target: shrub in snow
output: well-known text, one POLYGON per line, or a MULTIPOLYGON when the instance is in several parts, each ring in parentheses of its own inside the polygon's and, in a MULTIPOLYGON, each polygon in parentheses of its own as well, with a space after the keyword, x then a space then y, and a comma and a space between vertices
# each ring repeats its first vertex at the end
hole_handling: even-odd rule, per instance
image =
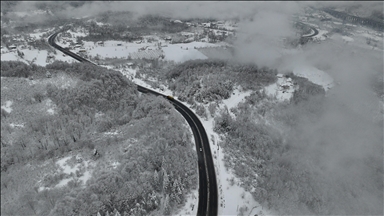
POLYGON ((196 113, 201 117, 203 118, 207 118, 207 116, 205 108, 203 105, 197 105, 196 109, 196 113))
POLYGON ((215 111, 216 113, 216 108, 217 106, 215 102, 213 102, 209 104, 208 109, 211 115, 211 117, 214 117, 215 111))

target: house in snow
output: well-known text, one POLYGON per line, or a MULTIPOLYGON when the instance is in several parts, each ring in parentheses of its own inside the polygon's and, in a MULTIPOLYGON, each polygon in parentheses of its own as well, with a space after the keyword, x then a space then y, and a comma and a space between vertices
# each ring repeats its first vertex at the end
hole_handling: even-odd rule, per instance
POLYGON ((53 58, 54 58, 54 55, 51 53, 50 52, 47 56, 47 58, 50 58, 48 59, 53 58))
POLYGON ((211 27, 211 23, 202 23, 203 27, 207 27, 210 28, 211 27))
POLYGON ((18 48, 14 45, 11 45, 7 48, 9 48, 9 50, 13 51, 17 49, 18 48))
POLYGON ((128 68, 131 68, 132 69, 136 66, 135 63, 131 62, 128 62, 127 64, 128 68))

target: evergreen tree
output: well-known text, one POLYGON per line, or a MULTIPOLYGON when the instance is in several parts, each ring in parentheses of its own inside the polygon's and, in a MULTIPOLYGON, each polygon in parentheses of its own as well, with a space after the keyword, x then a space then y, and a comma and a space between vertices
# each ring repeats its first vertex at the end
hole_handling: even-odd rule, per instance
POLYGON ((162 209, 163 215, 169 215, 170 213, 169 199, 169 195, 167 194, 165 198, 163 203, 163 207, 162 209))
POLYGON ((167 187, 168 189, 169 182, 169 178, 167 173, 165 169, 163 169, 163 186, 162 184, 163 193, 166 193, 167 187))
POLYGON ((153 175, 154 180, 154 184, 157 190, 159 183, 159 175, 157 171, 155 169, 154 173, 154 177, 153 175))
POLYGON ((117 209, 114 209, 114 216, 121 216, 121 215, 117 209))

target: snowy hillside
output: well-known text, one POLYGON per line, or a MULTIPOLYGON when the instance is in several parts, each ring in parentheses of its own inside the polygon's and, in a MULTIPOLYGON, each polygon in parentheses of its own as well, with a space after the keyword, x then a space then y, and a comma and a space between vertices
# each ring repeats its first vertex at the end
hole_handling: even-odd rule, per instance
POLYGON ((293 69, 293 73, 298 76, 306 78, 310 81, 323 87, 325 91, 326 91, 333 87, 334 85, 334 81, 332 77, 325 72, 318 69, 312 66, 298 65, 293 69))

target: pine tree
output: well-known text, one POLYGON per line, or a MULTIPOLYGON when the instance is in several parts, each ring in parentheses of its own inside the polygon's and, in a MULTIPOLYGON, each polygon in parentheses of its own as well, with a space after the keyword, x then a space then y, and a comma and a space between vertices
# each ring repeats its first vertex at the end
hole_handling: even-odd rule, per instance
POLYGON ((118 209, 114 209, 114 216, 121 216, 121 214, 116 210, 118 209))
POLYGON ((164 200, 163 207, 162 209, 163 215, 169 215, 169 210, 170 212, 169 205, 169 195, 167 194, 164 200))
POLYGON ((167 190, 169 182, 169 178, 167 173, 165 169, 162 171, 164 171, 163 174, 163 186, 162 184, 163 193, 167 190))
POLYGON ((155 170, 154 175, 154 179, 156 186, 158 184, 159 178, 158 172, 155 170))

